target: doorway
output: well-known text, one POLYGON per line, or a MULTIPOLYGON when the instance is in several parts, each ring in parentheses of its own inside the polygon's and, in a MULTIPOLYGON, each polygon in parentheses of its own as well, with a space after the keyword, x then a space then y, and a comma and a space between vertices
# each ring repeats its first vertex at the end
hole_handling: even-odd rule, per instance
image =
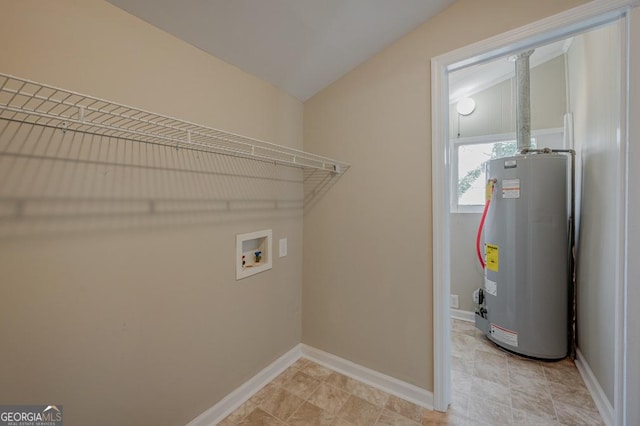
MULTIPOLYGON (((544 45, 573 36, 625 17, 630 2, 603 2, 595 1, 575 10, 555 16, 483 42, 432 59, 433 168, 434 226, 434 331, 435 336, 434 377, 434 408, 444 412, 451 400, 451 364, 450 320, 451 270, 452 220, 450 209, 453 204, 452 169, 454 165, 449 142, 453 133, 462 128, 453 129, 449 126, 450 104, 450 78, 458 71, 475 65, 486 64, 492 60, 544 45)), ((615 313, 613 326, 615 370, 612 390, 615 412, 615 424, 622 424, 624 376, 623 324, 624 306, 624 256, 619 256, 612 269, 615 277, 612 301, 615 313)), ((615 200, 615 249, 621 255, 624 251, 625 227, 624 192, 622 189, 615 200)), ((623 187, 625 180, 624 155, 627 138, 624 122, 624 102, 620 102, 621 114, 622 143, 616 148, 616 160, 621 166, 616 172, 616 181, 623 187)), ((626 77, 626 51, 622 36, 620 45, 621 69, 619 92, 624 99, 626 77)), ((624 19, 621 19, 622 32, 626 31, 624 19)))

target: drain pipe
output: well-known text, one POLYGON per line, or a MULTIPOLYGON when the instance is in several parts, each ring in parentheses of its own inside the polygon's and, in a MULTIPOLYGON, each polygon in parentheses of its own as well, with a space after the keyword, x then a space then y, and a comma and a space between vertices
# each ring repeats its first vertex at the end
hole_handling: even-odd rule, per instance
POLYGON ((535 50, 529 50, 515 56, 516 92, 516 124, 517 144, 518 152, 522 153, 525 150, 531 148, 531 116, 530 93, 530 68, 529 57, 535 50))

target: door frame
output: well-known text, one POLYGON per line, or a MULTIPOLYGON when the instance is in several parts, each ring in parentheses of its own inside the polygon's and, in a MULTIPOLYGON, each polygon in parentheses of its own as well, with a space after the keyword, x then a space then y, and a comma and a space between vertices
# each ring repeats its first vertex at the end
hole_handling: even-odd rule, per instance
POLYGON ((622 37, 621 96, 622 102, 620 150, 621 169, 620 178, 622 198, 619 205, 620 219, 618 231, 618 242, 621 254, 615 284, 615 344, 614 425, 625 425, 626 319, 627 258, 626 254, 627 194, 626 190, 628 179, 626 166, 629 137, 627 117, 629 109, 628 89, 629 41, 629 10, 640 4, 640 0, 595 0, 586 4, 487 39, 435 57, 431 59, 432 117, 432 171, 433 261, 434 359, 434 410, 446 411, 451 400, 450 293, 450 165, 449 148, 449 92, 448 73, 461 69, 574 35, 623 17, 627 37, 622 37))

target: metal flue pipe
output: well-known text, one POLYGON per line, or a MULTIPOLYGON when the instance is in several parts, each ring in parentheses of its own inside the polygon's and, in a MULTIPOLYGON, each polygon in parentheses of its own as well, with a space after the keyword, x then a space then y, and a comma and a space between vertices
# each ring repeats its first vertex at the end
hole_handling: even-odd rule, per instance
POLYGON ((521 53, 515 56, 516 92, 516 124, 517 144, 518 152, 522 153, 525 150, 531 148, 531 116, 530 93, 530 70, 529 57, 535 50, 531 50, 521 53))

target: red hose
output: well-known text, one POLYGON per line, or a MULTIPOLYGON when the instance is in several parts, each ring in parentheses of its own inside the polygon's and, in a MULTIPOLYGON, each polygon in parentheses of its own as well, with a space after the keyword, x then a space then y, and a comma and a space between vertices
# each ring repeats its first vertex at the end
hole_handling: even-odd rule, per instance
POLYGON ((485 263, 484 259, 482 255, 480 242, 485 220, 487 213, 491 200, 493 193, 494 186, 492 184, 491 189, 491 195, 486 201, 481 220, 478 228, 476 240, 476 252, 480 263, 483 269, 485 268, 485 263))

